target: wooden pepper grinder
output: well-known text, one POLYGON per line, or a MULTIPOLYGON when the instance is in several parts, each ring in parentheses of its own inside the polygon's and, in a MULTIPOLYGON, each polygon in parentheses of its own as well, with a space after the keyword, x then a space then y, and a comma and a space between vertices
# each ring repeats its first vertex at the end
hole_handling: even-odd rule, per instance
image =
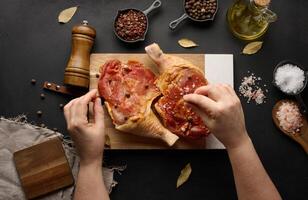
POLYGON ((96 30, 92 27, 88 25, 88 23, 85 19, 82 24, 74 26, 72 30, 72 48, 70 58, 66 67, 64 75, 64 84, 86 88, 88 88, 89 84, 89 74, 90 56, 91 50, 93 46, 96 34, 96 30))

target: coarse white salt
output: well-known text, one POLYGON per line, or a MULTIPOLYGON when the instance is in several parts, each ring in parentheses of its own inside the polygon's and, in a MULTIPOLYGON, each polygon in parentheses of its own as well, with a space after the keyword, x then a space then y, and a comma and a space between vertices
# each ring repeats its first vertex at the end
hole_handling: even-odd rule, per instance
POLYGON ((276 84, 283 92, 291 94, 295 94, 301 90, 304 87, 305 75, 303 70, 296 66, 291 64, 285 64, 278 68, 276 72, 275 73, 275 82, 276 84))
POLYGON ((277 113, 277 118, 279 122, 279 124, 281 128, 289 133, 295 134, 296 133, 300 132, 300 129, 303 125, 302 116, 297 105, 295 103, 291 102, 283 102, 279 107, 277 113))

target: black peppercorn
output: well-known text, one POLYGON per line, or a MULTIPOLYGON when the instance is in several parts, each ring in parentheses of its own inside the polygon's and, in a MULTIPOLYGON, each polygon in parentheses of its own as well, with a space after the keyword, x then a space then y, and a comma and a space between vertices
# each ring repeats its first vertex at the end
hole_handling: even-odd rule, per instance
POLYGON ((211 18, 215 13, 217 9, 217 5, 216 0, 186 0, 184 8, 189 16, 197 20, 201 20, 200 19, 204 20, 207 18, 211 18))
POLYGON ((41 117, 43 113, 40 109, 38 112, 37 110, 37 114, 40 118, 41 117))

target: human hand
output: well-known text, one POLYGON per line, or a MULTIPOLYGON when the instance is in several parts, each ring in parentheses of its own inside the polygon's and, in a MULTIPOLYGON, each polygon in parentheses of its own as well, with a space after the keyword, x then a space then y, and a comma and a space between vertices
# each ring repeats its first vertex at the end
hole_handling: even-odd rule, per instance
POLYGON ((101 104, 101 99, 96 97, 97 90, 92 90, 86 94, 69 102, 64 108, 64 113, 67 124, 67 128, 76 146, 80 159, 80 164, 89 164, 96 163, 100 164, 102 161, 103 152, 105 140, 104 119, 104 112, 103 108, 101 104), (94 102, 94 123, 90 123, 87 116, 88 112, 88 105, 91 101, 94 102))
POLYGON ((240 101, 235 92, 229 85, 221 84, 215 85, 211 84, 198 88, 193 94, 189 94, 184 96, 184 100, 192 105, 194 111, 201 116, 204 122, 213 134, 224 144, 227 149, 236 148, 247 141, 251 141, 246 131, 244 115, 240 101))

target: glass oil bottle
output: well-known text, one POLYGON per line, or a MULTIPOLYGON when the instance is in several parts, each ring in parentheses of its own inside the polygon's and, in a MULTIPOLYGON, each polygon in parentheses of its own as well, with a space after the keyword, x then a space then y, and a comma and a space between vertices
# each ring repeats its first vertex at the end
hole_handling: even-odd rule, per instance
POLYGON ((227 19, 231 32, 237 37, 243 40, 251 41, 252 40, 256 40, 264 35, 268 28, 270 23, 277 20, 277 16, 275 13, 268 9, 271 0, 236 0, 234 4, 229 8, 227 15, 227 19))

